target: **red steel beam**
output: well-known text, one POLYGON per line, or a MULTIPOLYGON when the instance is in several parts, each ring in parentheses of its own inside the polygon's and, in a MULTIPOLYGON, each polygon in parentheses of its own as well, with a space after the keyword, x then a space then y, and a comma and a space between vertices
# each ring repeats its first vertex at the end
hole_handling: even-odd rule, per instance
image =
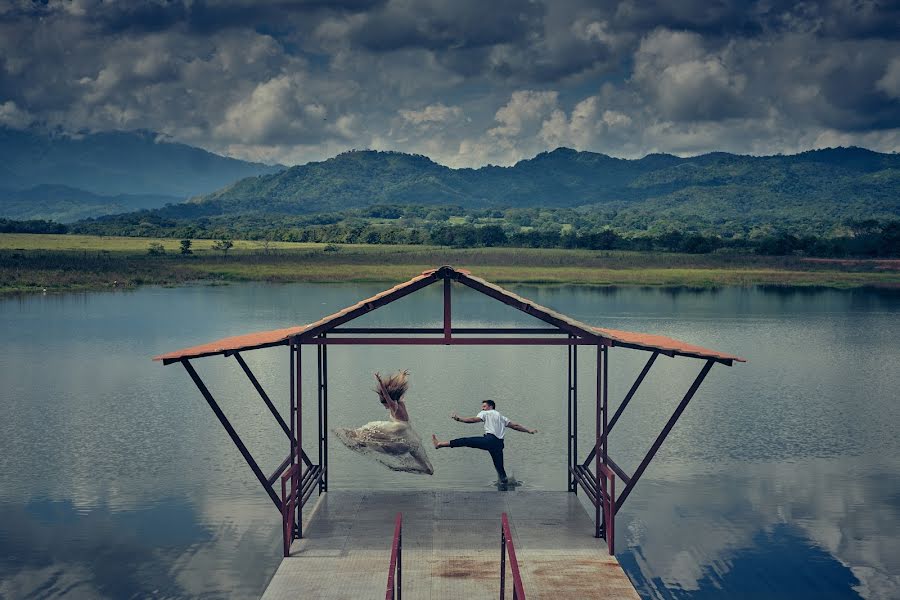
MULTIPOLYGON (((554 328, 534 328, 492 327, 488 328, 480 327, 452 327, 450 332, 454 335, 465 334, 506 334, 533 335, 537 334, 558 335, 572 335, 565 331, 554 328)), ((338 329, 330 330, 329 335, 342 334, 402 334, 406 335, 425 334, 443 334, 443 328, 410 327, 347 327, 338 329)))
POLYGON ((182 364, 207 402, 257 478, 268 494, 278 510, 282 511, 282 502, 268 483, 267 479, 242 440, 228 420, 204 383, 188 360, 183 358, 182 364))
POLYGON ((567 345, 596 345, 596 341, 580 338, 567 339, 563 338, 445 338, 395 338, 373 337, 337 338, 331 337, 326 339, 317 338, 301 340, 300 344, 311 345, 548 345, 552 346, 567 345))
MULTIPOLYGON (((629 403, 646 376, 659 354, 659 352, 654 352, 648 360, 638 377, 636 379, 631 388, 611 419, 607 429, 607 435, 611 432, 622 413, 629 403)), ((593 448, 585 460, 583 464, 587 465, 594 457, 594 450, 593 448)))
POLYGON ((290 438, 290 429, 281 416, 249 367, 243 359, 239 352, 235 352, 233 355, 270 411, 277 421, 286 435, 290 438))
POLYGON ((298 335, 298 338, 304 339, 316 336, 322 333, 329 332, 335 328, 389 303, 404 297, 435 282, 440 278, 438 270, 412 284, 369 301, 364 304, 337 317, 333 318, 322 324, 311 328, 298 335))
POLYGON ((616 503, 616 513, 620 509, 654 456, 679 418, 712 367, 717 361, 713 359, 709 359, 701 370, 660 433, 625 487, 616 503))

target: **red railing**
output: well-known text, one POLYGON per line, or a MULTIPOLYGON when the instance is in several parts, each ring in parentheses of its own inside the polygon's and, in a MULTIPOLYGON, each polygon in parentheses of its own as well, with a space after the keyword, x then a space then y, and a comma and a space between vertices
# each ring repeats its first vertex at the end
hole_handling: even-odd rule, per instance
POLYGON ((604 513, 605 535, 610 556, 614 556, 616 498, 615 489, 615 474, 606 464, 600 464, 601 482, 601 495, 603 504, 602 508, 604 513))
POLYGON ((385 598, 385 600, 401 600, 402 576, 402 513, 398 513, 396 517, 389 568, 385 598))
MULTIPOLYGON (((305 456, 301 455, 307 468, 302 470, 303 463, 298 462, 287 469, 281 476, 281 507, 283 523, 283 534, 284 556, 289 557, 291 543, 295 537, 302 537, 301 522, 297 521, 299 511, 307 502, 316 488, 316 484, 322 480, 322 470, 320 465, 311 464, 305 456)), ((277 471, 270 479, 273 484, 277 475, 277 471)))
POLYGON ((614 556, 615 544, 614 546, 616 504, 615 483, 615 472, 608 465, 600 464, 600 482, 586 465, 577 465, 572 470, 578 484, 583 488, 592 504, 596 507, 600 503, 598 514, 602 514, 602 524, 605 529, 601 529, 601 536, 607 540, 609 554, 614 556))
POLYGON ((290 547, 294 537, 295 515, 295 508, 298 494, 297 483, 297 475, 300 467, 298 463, 289 467, 281 477, 281 501, 283 525, 283 555, 287 558, 290 554, 290 547))
POLYGON ((525 595, 509 525, 508 518, 506 513, 502 513, 501 522, 501 554, 500 577, 500 600, 505 600, 506 560, 506 554, 509 553, 509 560, 513 583, 513 600, 525 600, 525 595))

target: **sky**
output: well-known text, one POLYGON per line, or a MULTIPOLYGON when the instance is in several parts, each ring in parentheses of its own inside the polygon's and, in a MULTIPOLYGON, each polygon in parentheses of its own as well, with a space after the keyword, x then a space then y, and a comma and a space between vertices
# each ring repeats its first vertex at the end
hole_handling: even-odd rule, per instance
POLYGON ((707 0, 654 1, 506 0, 298 0, 44 1, 0 0, 0 126, 73 134, 117 130, 150 130, 165 138, 237 158, 293 165, 323 159, 349 149, 392 150, 422 154, 451 167, 506 165, 561 146, 633 159, 659 151, 686 156, 718 151, 763 155, 854 145, 888 153, 900 149, 900 2, 853 0, 823 2, 707 0))

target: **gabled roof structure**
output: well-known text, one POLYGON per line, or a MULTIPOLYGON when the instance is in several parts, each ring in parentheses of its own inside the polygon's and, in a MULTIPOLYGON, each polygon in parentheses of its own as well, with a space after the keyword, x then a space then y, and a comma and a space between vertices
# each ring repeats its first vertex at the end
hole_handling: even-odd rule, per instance
POLYGON ((428 270, 413 278, 328 316, 309 324, 230 337, 192 347, 163 354, 154 358, 167 364, 182 360, 222 354, 226 355, 241 351, 288 344, 294 339, 310 338, 330 331, 377 308, 406 296, 443 279, 454 280, 473 289, 525 312, 561 330, 594 343, 658 352, 666 355, 710 359, 730 366, 734 361, 745 362, 744 358, 695 345, 664 336, 591 326, 545 307, 476 276, 465 270, 445 266, 440 268, 428 270))
POLYGON ((339 345, 562 345, 568 346, 568 382, 566 388, 568 407, 568 491, 575 493, 581 488, 595 507, 595 536, 606 538, 610 553, 614 553, 614 532, 615 516, 713 366, 745 362, 743 358, 663 336, 591 326, 540 305, 460 269, 446 266, 425 271, 416 277, 312 323, 232 337, 168 353, 153 358, 166 364, 181 363, 281 514, 283 526, 285 555, 289 555, 291 540, 302 536, 301 509, 316 488, 326 492, 328 483, 328 346, 339 345), (610 457, 608 437, 660 354, 701 359, 704 364, 636 469, 629 475, 610 457), (288 438, 289 454, 270 476, 265 475, 192 365, 193 359, 217 355, 233 356, 288 438), (451 289, 454 281, 545 322, 550 328, 456 328, 451 325, 451 289), (439 328, 405 327, 355 328, 342 326, 355 319, 437 282, 443 281, 443 326, 439 328), (240 352, 275 346, 289 346, 289 410, 286 422, 242 357, 240 352), (596 347, 596 407, 595 436, 586 460, 578 461, 578 346, 596 347), (301 353, 305 345, 317 347, 318 465, 303 450, 302 430, 303 404, 301 400, 303 375, 301 353), (620 346, 650 352, 650 356, 612 416, 608 415, 609 350, 620 346), (615 482, 617 477, 625 486, 617 496, 615 482), (280 477, 281 497, 274 490, 280 477))

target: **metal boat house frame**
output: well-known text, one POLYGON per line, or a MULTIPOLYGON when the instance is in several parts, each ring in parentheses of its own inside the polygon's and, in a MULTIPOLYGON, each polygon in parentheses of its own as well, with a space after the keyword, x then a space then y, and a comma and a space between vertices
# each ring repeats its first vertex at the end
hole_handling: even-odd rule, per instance
POLYGON ((320 494, 328 489, 328 347, 340 345, 478 345, 548 345, 568 347, 567 405, 568 491, 576 494, 579 485, 594 507, 595 537, 605 538, 611 555, 614 551, 615 517, 713 366, 719 364, 730 366, 745 359, 665 337, 590 326, 539 305, 461 269, 445 266, 429 271, 308 325, 232 337, 154 357, 165 365, 181 363, 283 517, 284 553, 288 554, 291 541, 302 537, 301 509, 317 487, 320 494), (688 357, 702 361, 701 369, 633 473, 626 473, 611 457, 607 439, 660 354, 670 357, 688 357), (269 476, 263 472, 192 365, 193 359, 221 355, 234 357, 290 442, 287 456, 269 476), (356 328, 344 325, 379 308, 440 281, 443 285, 443 326, 439 328, 368 327, 356 328), (541 320, 549 327, 531 328, 453 328, 451 304, 453 281, 541 320), (243 358, 240 352, 275 346, 289 346, 289 419, 285 421, 243 358), (595 393, 596 400, 595 435, 585 459, 579 459, 577 395, 579 388, 577 373, 580 346, 594 346, 596 366, 595 393), (301 351, 308 346, 315 347, 317 362, 317 463, 313 463, 302 440, 301 351), (648 351, 649 358, 613 414, 609 417, 608 380, 610 350, 619 347, 648 351), (616 477, 624 487, 616 494, 616 477), (280 478, 280 494, 275 490, 280 478))

